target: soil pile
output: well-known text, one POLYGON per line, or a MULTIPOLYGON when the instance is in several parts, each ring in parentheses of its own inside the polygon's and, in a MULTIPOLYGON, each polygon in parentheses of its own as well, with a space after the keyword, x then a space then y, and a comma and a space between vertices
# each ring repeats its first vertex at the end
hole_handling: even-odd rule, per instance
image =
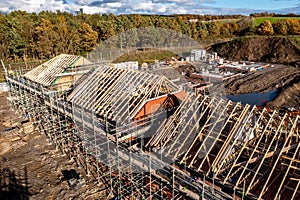
POLYGON ((300 110, 300 75, 298 74, 299 75, 295 75, 291 81, 286 85, 282 87, 279 88, 279 94, 273 101, 269 103, 269 106, 279 108, 295 108, 296 110, 300 110))
POLYGON ((239 76, 234 78, 228 79, 224 81, 224 85, 227 93, 232 94, 244 94, 256 92, 265 92, 276 89, 280 89, 283 90, 290 86, 297 81, 295 78, 300 75, 300 69, 298 68, 281 65, 275 65, 275 67, 252 73, 250 73, 244 76, 239 76))
POLYGON ((285 64, 293 66, 300 66, 300 51, 299 47, 295 45, 293 41, 288 38, 284 37, 241 37, 228 42, 220 43, 211 46, 208 50, 210 51, 217 52, 221 57, 226 58, 230 60, 237 60, 252 61, 257 62, 278 63, 285 64))
POLYGON ((244 61, 250 61, 266 63, 274 63, 275 67, 259 72, 251 73, 244 76, 226 80, 224 83, 227 93, 234 94, 245 94, 255 92, 266 92, 271 90, 278 89, 278 94, 274 101, 269 103, 270 106, 279 109, 285 107, 292 107, 298 109, 300 108, 300 49, 292 40, 286 37, 241 37, 228 42, 220 43, 211 46, 207 51, 216 52, 220 55, 219 56, 229 60, 244 61))
POLYGON ((287 107, 292 107, 298 109, 300 108, 300 68, 293 67, 281 65, 275 65, 275 67, 263 70, 263 71, 248 74, 244 76, 240 76, 224 81, 224 85, 226 90, 226 93, 231 94, 244 94, 256 92, 266 92, 277 89, 278 93, 277 97, 273 101, 268 104, 270 107, 279 109, 287 107))

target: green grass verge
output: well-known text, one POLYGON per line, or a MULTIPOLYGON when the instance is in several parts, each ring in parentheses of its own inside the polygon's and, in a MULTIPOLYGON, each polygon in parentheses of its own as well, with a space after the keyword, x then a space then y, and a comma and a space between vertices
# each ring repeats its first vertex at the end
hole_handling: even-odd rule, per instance
POLYGON ((205 23, 215 22, 218 23, 230 23, 237 22, 242 19, 219 19, 217 20, 203 21, 205 23))
POLYGON ((296 19, 300 20, 300 17, 258 17, 254 19, 256 26, 260 25, 263 21, 268 20, 272 23, 276 22, 276 21, 284 19, 284 20, 289 19, 296 19))
POLYGON ((172 52, 164 50, 152 49, 146 49, 142 50, 135 50, 123 55, 112 62, 115 63, 131 61, 138 61, 139 64, 141 64, 145 62, 150 63, 154 63, 154 60, 161 60, 169 58, 173 56, 176 56, 176 54, 172 52))

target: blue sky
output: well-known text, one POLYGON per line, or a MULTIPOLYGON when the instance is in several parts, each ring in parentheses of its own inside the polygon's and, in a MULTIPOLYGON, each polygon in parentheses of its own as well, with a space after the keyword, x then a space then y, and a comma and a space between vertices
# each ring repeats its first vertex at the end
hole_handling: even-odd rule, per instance
POLYGON ((55 11, 57 10, 70 12, 74 12, 83 7, 84 13, 102 13, 127 14, 137 13, 144 14, 225 14, 241 14, 248 15, 255 12, 273 12, 285 14, 288 13, 293 13, 300 14, 300 0, 251 0, 247 1, 243 0, 12 0, 0 0, 0 12, 7 13, 16 10, 24 10, 28 12, 39 12, 45 10, 55 11))
POLYGON ((213 1, 207 1, 212 3, 206 3, 205 5, 216 7, 220 7, 239 8, 243 8, 262 9, 268 9, 272 10, 276 9, 291 8, 291 7, 299 5, 299 0, 251 0, 247 1, 243 0, 217 0, 213 1))
POLYGON ((292 6, 293 4, 295 5, 299 4, 299 1, 277 0, 279 1, 265 0, 249 0, 247 1, 243 0, 218 0, 214 1, 210 1, 213 3, 207 3, 204 5, 209 5, 215 7, 220 7, 239 8, 243 8, 262 9, 277 9, 288 8, 292 6))

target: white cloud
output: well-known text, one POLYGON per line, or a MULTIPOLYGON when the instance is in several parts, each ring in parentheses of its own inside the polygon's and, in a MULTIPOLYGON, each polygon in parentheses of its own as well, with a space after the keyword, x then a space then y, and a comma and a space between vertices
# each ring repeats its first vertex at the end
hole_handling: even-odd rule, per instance
POLYGON ((28 12, 39 12, 45 10, 55 11, 58 10, 67 10, 67 5, 62 2, 64 1, 60 0, 59 1, 55 0, 43 0, 36 2, 38 1, 32 0, 16 0, 12 1, 8 0, 1 0, 0 3, 0 12, 9 12, 15 10, 24 10, 28 12))
POLYGON ((197 0, 201 3, 215 3, 215 0, 197 0))
MULTIPOLYGON (((223 8, 214 6, 208 6, 207 2, 213 4, 216 0, 39 0, 41 1, 33 0, 0 0, 0 12, 5 13, 15 10, 24 10, 28 12, 39 12, 45 10, 55 11, 58 10, 71 12, 76 11, 82 8, 85 13, 100 13, 129 14, 133 13, 148 14, 184 14, 188 13, 195 14, 249 14, 255 12, 264 12, 264 10, 244 9, 223 8)), ((291 8, 272 11, 267 12, 279 12, 283 13, 292 12, 300 14, 299 7, 293 7, 291 4, 291 8)))
POLYGON ((140 2, 131 7, 132 10, 140 10, 149 11, 153 10, 153 5, 154 5, 153 3, 149 1, 150 2, 140 2))
POLYGON ((95 1, 93 0, 74 0, 70 1, 73 2, 75 4, 83 5, 87 5, 95 1))
POLYGON ((157 8, 157 12, 162 13, 166 13, 167 9, 167 6, 165 5, 161 5, 163 6, 158 6, 157 8))

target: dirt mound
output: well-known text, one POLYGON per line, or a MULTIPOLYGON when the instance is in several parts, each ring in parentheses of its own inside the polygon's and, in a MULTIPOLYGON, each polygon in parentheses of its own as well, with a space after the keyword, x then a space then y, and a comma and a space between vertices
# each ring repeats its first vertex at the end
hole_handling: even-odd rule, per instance
POLYGON ((279 93, 275 100, 269 103, 269 106, 277 108, 291 108, 300 109, 300 75, 295 73, 295 77, 287 84, 282 87, 279 88, 279 93))
POLYGON ((231 60, 242 61, 240 60, 269 63, 276 63, 274 68, 270 68, 261 72, 251 73, 243 77, 238 77, 225 81, 224 83, 227 93, 234 94, 243 94, 255 92, 265 92, 276 89, 278 90, 278 96, 268 105, 274 108, 291 107, 298 109, 300 106, 299 97, 300 87, 300 49, 292 40, 286 37, 241 37, 231 41, 213 45, 208 50, 212 52, 217 52, 222 57, 231 60), (295 67, 289 67, 284 65, 289 65, 295 67))
POLYGON ((300 69, 288 66, 275 64, 275 67, 256 72, 257 73, 250 73, 244 76, 240 77, 231 78, 224 81, 224 85, 227 93, 232 94, 245 94, 255 92, 267 92, 274 89, 285 88, 281 90, 283 90, 290 86, 292 81, 294 80, 296 76, 300 76, 300 69))
POLYGON ((291 65, 296 66, 300 64, 300 51, 299 47, 294 44, 290 39, 283 37, 241 37, 228 42, 216 44, 211 47, 207 50, 216 52, 222 57, 226 58, 230 60, 241 60, 259 62, 278 63, 291 65))

